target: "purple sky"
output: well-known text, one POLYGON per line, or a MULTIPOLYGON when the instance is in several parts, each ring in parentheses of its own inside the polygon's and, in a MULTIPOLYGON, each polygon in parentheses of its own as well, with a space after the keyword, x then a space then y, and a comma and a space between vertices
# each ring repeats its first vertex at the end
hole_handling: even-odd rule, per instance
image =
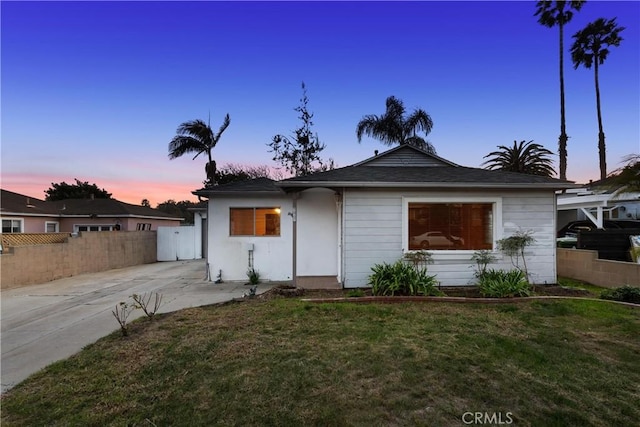
MULTIPOLYGON (((229 163, 276 166, 266 144, 277 134, 290 135, 299 124, 294 108, 299 104, 302 80, 306 84, 316 132, 326 148, 321 156, 334 159, 338 166, 350 165, 387 148, 368 137, 358 144, 354 129, 364 114, 383 114, 385 99, 391 94, 403 100, 407 109, 422 108, 431 115, 435 126, 428 137, 440 156, 465 166, 480 167, 486 154, 515 140, 533 140, 556 152, 559 127, 558 28, 549 29, 537 23, 534 2, 117 2, 1 2, 2 188, 41 198, 52 182, 86 180, 112 192, 115 198, 137 204, 145 197, 154 205, 167 199, 196 200, 191 191, 203 186, 205 158, 168 160, 166 147, 181 122, 211 116, 212 128, 217 129, 228 112, 232 123, 213 152, 219 166, 229 163)), ((609 172, 618 167, 623 156, 640 151, 640 2, 589 1, 565 28, 565 72, 568 145, 568 179, 580 182, 598 179, 597 127, 593 70, 573 69, 568 51, 574 33, 598 17, 617 18, 624 39, 601 68, 600 83, 609 172)))

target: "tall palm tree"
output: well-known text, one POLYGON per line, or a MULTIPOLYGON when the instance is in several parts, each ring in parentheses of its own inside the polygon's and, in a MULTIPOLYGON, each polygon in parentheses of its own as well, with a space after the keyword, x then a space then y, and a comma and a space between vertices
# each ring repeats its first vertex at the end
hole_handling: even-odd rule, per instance
POLYGON ((564 25, 568 23, 573 17, 573 10, 578 11, 580 10, 585 1, 538 1, 536 5, 536 12, 533 16, 539 16, 538 21, 541 25, 551 28, 557 25, 559 28, 559 40, 560 94, 560 134, 558 143, 559 161, 559 175, 560 179, 566 179, 567 159, 567 147, 568 137, 566 133, 565 113, 564 68, 564 25))
POLYGON ((489 159, 483 163, 486 169, 500 170, 552 177, 555 173, 552 160, 548 157, 554 153, 533 141, 525 142, 524 140, 519 142, 514 141, 513 147, 507 147, 502 145, 498 146, 499 151, 494 151, 483 157, 489 159))
POLYGON ((215 135, 209 124, 199 119, 185 122, 179 125, 176 131, 176 136, 169 142, 169 158, 172 159, 178 158, 187 153, 195 153, 194 159, 204 152, 208 155, 208 162, 205 166, 205 170, 207 178, 206 186, 215 185, 215 177, 216 167, 215 162, 212 157, 212 151, 218 142, 222 134, 230 124, 230 117, 228 113, 224 119, 223 124, 215 135))
POLYGON ((595 21, 590 23, 583 29, 575 33, 573 36, 575 40, 570 50, 575 70, 581 65, 588 69, 594 66, 595 83, 599 137, 598 147, 599 151, 600 179, 605 179, 607 173, 605 136, 602 123, 601 107, 599 83, 599 65, 602 65, 607 58, 611 46, 619 46, 622 40, 619 34, 626 27, 620 27, 615 23, 616 18, 607 20, 600 18, 595 21))
POLYGON ((405 118, 406 110, 402 101, 393 96, 389 96, 386 101, 386 110, 384 114, 380 116, 374 115, 367 115, 362 118, 358 124, 356 130, 358 142, 361 142, 362 136, 367 135, 373 138, 378 139, 384 144, 390 146, 397 144, 405 144, 414 146, 431 153, 435 154, 435 149, 431 143, 416 133, 422 131, 425 135, 429 134, 433 126, 432 118, 422 109, 417 109, 411 114, 405 118))

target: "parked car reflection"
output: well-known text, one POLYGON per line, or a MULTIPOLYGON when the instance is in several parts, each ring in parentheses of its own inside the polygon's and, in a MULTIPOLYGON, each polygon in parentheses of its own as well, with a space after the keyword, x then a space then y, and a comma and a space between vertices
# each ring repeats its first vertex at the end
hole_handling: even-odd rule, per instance
POLYGON ((411 237, 410 245, 412 248, 431 249, 448 249, 460 247, 464 246, 464 240, 460 237, 449 235, 447 235, 440 231, 432 231, 411 237))

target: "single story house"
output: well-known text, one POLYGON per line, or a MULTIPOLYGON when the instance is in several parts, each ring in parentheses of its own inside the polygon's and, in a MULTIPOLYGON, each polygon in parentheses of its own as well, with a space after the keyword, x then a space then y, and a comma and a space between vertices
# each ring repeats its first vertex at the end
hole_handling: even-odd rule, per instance
POLYGON ((556 283, 556 191, 576 187, 572 182, 539 176, 465 167, 408 145, 401 145, 351 166, 278 181, 263 178, 200 189, 192 193, 208 199, 208 242, 207 257, 210 277, 231 281, 247 279, 247 271, 253 267, 265 281, 291 281, 299 287, 365 287, 374 264, 395 262, 407 252, 425 249, 432 254, 434 263, 428 267, 430 274, 435 274, 442 285, 451 286, 473 284, 475 264, 471 258, 477 250, 492 250, 499 260, 491 268, 513 269, 512 260, 496 250, 496 241, 520 231, 530 231, 536 242, 526 250, 527 265, 532 283, 556 283))
POLYGON ((152 208, 125 203, 114 199, 69 199, 57 201, 45 201, 32 197, 2 189, 0 193, 0 217, 2 221, 2 233, 19 233, 76 232, 121 230, 125 231, 140 230, 157 230, 158 226, 179 226, 182 219, 152 208))

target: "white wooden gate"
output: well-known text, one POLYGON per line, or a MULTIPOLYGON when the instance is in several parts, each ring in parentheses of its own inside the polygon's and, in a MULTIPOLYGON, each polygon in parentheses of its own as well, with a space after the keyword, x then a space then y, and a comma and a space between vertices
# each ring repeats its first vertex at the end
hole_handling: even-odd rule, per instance
POLYGON ((196 231, 194 226, 179 226, 175 227, 159 226, 157 230, 157 261, 166 261, 187 260, 196 259, 196 255, 199 251, 196 250, 197 245, 201 245, 200 239, 196 239, 196 231))

